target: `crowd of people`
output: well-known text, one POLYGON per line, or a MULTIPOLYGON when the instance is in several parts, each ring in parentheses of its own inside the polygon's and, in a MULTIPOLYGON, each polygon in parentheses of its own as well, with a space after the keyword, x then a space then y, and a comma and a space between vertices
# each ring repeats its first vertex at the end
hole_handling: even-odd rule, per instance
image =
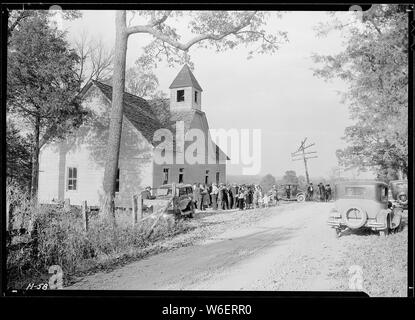
MULTIPOLYGON (((320 201, 327 202, 331 200, 332 196, 332 190, 330 184, 328 184, 324 185, 321 181, 317 186, 317 191, 316 193, 320 201)), ((314 193, 314 188, 313 183, 310 183, 307 188, 307 193, 306 200, 310 201, 315 200, 314 193)))
POLYGON ((198 210, 204 210, 209 207, 215 210, 220 210, 237 209, 241 210, 265 207, 273 205, 278 205, 279 201, 277 192, 277 188, 275 185, 267 192, 263 192, 261 185, 254 185, 220 184, 212 183, 211 185, 197 184, 193 184, 193 199, 198 210))
MULTIPOLYGON (((214 210, 222 210, 237 209, 242 210, 260 208, 279 205, 280 200, 286 200, 295 199, 295 195, 292 195, 291 185, 285 185, 286 197, 282 196, 282 199, 280 197, 284 192, 278 193, 278 185, 273 185, 268 191, 264 191, 262 186, 258 184, 219 184, 213 183, 208 185, 195 183, 193 185, 193 201, 197 209, 204 210, 211 208, 214 210)), ((332 190, 330 184, 323 185, 320 181, 316 189, 312 182, 307 186, 306 193, 306 201, 312 201, 319 200, 325 202, 332 200, 332 190)), ((156 197, 151 194, 151 188, 147 187, 142 193, 143 199, 153 199, 156 197)))

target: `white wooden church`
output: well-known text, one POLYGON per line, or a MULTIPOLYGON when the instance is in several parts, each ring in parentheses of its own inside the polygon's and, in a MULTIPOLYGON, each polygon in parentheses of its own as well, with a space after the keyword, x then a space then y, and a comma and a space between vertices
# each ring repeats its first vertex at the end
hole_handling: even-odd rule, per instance
MULTIPOLYGON (((206 115, 202 110, 202 89, 189 67, 185 64, 170 86, 170 99, 147 100, 124 92, 123 121, 118 173, 117 177, 115 206, 129 207, 132 195, 141 192, 147 185, 154 188, 167 183, 221 183, 226 181, 226 160, 230 159, 210 138, 208 121, 206 115), (208 138, 205 145, 205 153, 206 161, 202 164, 177 163, 159 164, 154 160, 154 149, 157 144, 153 142, 153 136, 157 129, 166 128, 174 132, 176 121, 183 121, 185 132, 193 128, 201 129, 208 138)), ((75 132, 62 141, 54 142, 43 147, 40 154, 40 165, 38 198, 41 203, 49 203, 59 200, 70 199, 70 204, 79 205, 86 200, 90 206, 98 206, 103 195, 103 179, 107 148, 109 120, 109 112, 111 107, 112 87, 99 81, 90 81, 83 90, 83 106, 91 112, 84 124, 75 132)), ((176 152, 172 147, 171 152, 176 152)))

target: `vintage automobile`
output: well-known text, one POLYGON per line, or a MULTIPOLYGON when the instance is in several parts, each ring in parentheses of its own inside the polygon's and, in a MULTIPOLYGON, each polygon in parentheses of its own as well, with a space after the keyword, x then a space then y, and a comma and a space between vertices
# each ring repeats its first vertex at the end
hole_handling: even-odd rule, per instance
POLYGON ((195 211, 195 207, 193 199, 193 187, 189 184, 165 184, 155 189, 155 199, 167 199, 172 200, 170 204, 167 209, 167 214, 173 214, 177 217, 187 217, 192 218, 195 211), (173 194, 173 185, 175 189, 175 194, 173 194))
POLYGON ((278 189, 278 197, 280 200, 291 201, 296 201, 301 202, 305 201, 306 197, 306 193, 298 188, 298 184, 282 184, 278 189))
POLYGON ((388 185, 383 182, 370 180, 370 181, 357 180, 342 182, 335 185, 335 202, 327 223, 334 229, 337 236, 339 236, 343 230, 348 229, 354 230, 362 228, 369 228, 378 232, 382 235, 388 235, 390 231, 395 230, 400 226, 402 215, 401 216, 402 208, 391 208, 388 198, 388 185))
POLYGON ((395 181, 390 181, 389 186, 389 202, 390 200, 392 206, 395 207, 400 207, 403 209, 407 210, 408 208, 408 181, 406 180, 393 180, 395 181))

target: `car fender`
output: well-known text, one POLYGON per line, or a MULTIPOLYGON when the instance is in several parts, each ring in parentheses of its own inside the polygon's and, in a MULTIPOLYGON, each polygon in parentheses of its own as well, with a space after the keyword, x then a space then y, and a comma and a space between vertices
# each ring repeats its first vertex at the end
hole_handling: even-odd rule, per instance
POLYGON ((188 206, 191 201, 191 199, 183 199, 179 201, 179 207, 181 211, 185 210, 188 206))
POLYGON ((376 220, 378 223, 382 223, 386 225, 387 225, 387 220, 388 216, 393 212, 389 209, 383 209, 377 214, 376 219, 376 220))
POLYGON ((332 217, 341 218, 341 212, 335 207, 331 208, 331 209, 329 213, 329 217, 332 217))

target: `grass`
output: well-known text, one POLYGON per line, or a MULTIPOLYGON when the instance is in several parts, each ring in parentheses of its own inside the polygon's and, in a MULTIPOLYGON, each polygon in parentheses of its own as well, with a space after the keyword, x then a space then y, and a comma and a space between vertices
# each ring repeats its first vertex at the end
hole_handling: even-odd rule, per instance
POLYGON ((16 198, 8 197, 13 204, 13 215, 12 222, 14 228, 24 226, 29 229, 31 224, 37 230, 30 235, 16 236, 7 247, 7 289, 26 289, 29 283, 48 283, 49 277, 48 271, 50 266, 59 265, 63 269, 65 285, 78 275, 94 270, 108 267, 147 255, 151 246, 159 241, 187 231, 190 227, 187 221, 170 219, 160 219, 150 235, 150 229, 155 219, 147 219, 133 227, 130 211, 118 211, 116 215, 116 225, 97 214, 91 215, 88 233, 83 230, 81 210, 73 206, 68 212, 63 206, 46 206, 31 204, 27 196, 22 196, 17 189, 10 193, 16 198))
POLYGON ((350 290, 348 287, 349 276, 348 271, 349 267, 354 265, 360 266, 362 270, 363 286, 364 291, 370 296, 377 297, 407 297, 407 279, 408 271, 407 267, 408 251, 408 231, 406 225, 401 232, 391 234, 386 237, 382 237, 373 232, 368 232, 365 234, 354 234, 346 236, 343 240, 346 246, 342 261, 338 265, 338 272, 332 275, 341 278, 342 287, 338 290, 350 290))

